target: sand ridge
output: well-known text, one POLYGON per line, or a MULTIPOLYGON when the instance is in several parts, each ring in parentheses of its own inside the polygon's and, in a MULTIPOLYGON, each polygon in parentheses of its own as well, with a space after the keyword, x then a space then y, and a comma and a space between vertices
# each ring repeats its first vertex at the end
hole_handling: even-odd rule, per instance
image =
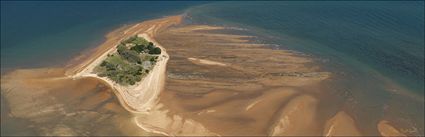
POLYGON ((161 41, 170 54, 167 83, 159 101, 169 108, 171 114, 178 114, 195 120, 201 123, 212 132, 222 135, 314 135, 321 133, 314 127, 305 127, 306 123, 313 122, 306 125, 314 125, 316 107, 319 101, 315 96, 305 95, 296 88, 316 84, 329 77, 330 73, 321 71, 316 67, 307 67, 307 64, 312 63, 312 59, 284 50, 272 50, 264 44, 251 43, 255 36, 250 36, 219 33, 226 28, 220 27, 207 27, 203 25, 188 25, 183 27, 170 28, 157 36, 158 40, 161 41), (289 115, 292 122, 281 128, 277 122, 289 115), (302 117, 310 117, 308 121, 301 122, 302 117), (310 129, 312 133, 298 134, 310 129), (288 127, 294 132, 287 132, 284 127, 288 127), (308 104, 307 109, 304 104, 308 104))
POLYGON ((225 66, 226 66, 228 65, 220 62, 218 62, 209 60, 194 58, 188 58, 188 60, 192 61, 194 63, 209 65, 225 66))
MULTIPOLYGON (((285 50, 274 50, 267 47, 268 43, 253 43, 254 36, 220 33, 227 28, 205 25, 181 24, 184 16, 170 16, 122 27, 108 34, 104 43, 83 57, 79 57, 64 69, 54 70, 19 70, 2 77, 2 95, 5 94, 14 116, 20 118, 29 119, 38 123, 45 121, 52 121, 65 117, 71 120, 56 124, 41 127, 41 132, 50 135, 103 135, 113 131, 112 135, 165 135, 169 136, 190 135, 218 136, 225 135, 259 135, 264 136, 279 135, 330 135, 339 135, 343 132, 349 132, 359 136, 360 132, 355 125, 356 121, 344 112, 338 110, 334 116, 326 117, 320 115, 321 93, 326 92, 321 87, 322 82, 332 77, 332 73, 322 70, 310 57, 285 50), (115 51, 115 47, 120 41, 134 35, 138 35, 155 43, 164 51, 159 62, 152 72, 141 82, 134 86, 128 87, 123 87, 106 78, 102 78, 92 73, 93 68, 101 62, 107 54, 115 51), (106 131, 93 131, 97 126, 84 127, 84 124, 78 123, 74 126, 74 121, 83 123, 91 120, 100 122, 99 126, 104 125, 109 126, 98 128, 106 131), (23 98, 37 103, 32 104, 27 101, 19 101, 23 98), (323 123, 319 122, 320 119, 328 119, 323 123), (80 93, 71 91, 76 90, 82 89, 80 93), (76 108, 84 110, 73 112, 76 108), (108 125, 115 125, 113 129, 108 125), (153 134, 146 134, 144 130, 153 134), (119 106, 118 101, 124 109, 119 106)), ((382 135, 392 135, 398 131, 395 127, 389 126, 387 121, 382 123, 377 126, 382 135)))
POLYGON ((169 57, 165 49, 161 47, 161 45, 144 33, 137 36, 142 37, 152 42, 156 45, 162 49, 162 53, 159 56, 159 61, 155 65, 153 69, 146 77, 142 79, 142 81, 137 83, 133 86, 122 86, 111 80, 105 77, 100 77, 93 73, 93 69, 98 65, 105 59, 107 55, 113 53, 115 49, 111 51, 105 53, 90 64, 82 71, 72 76, 74 79, 78 78, 91 77, 99 79, 104 81, 118 92, 118 96, 120 96, 120 100, 126 104, 124 106, 129 106, 129 111, 136 112, 146 112, 150 110, 152 106, 156 103, 155 101, 162 88, 164 84, 164 75, 167 61, 169 57))
POLYGON ((105 59, 107 55, 116 51, 116 47, 111 48, 99 56, 94 58, 90 63, 86 65, 77 72, 70 76, 74 79, 89 77, 96 78, 102 80, 114 89, 119 100, 124 108, 136 115, 133 121, 137 126, 146 131, 159 134, 166 135, 185 134, 183 135, 215 135, 207 130, 201 125, 196 122, 189 120, 185 120, 182 126, 183 127, 175 127, 178 129, 173 129, 167 128, 169 123, 176 120, 177 115, 171 119, 165 114, 166 112, 158 110, 160 105, 157 99, 164 86, 166 66, 169 56, 166 51, 153 37, 161 30, 173 24, 179 23, 181 16, 174 16, 160 19, 156 22, 150 21, 137 24, 124 31, 124 34, 132 36, 137 34, 137 36, 142 37, 160 47, 162 51, 158 61, 152 71, 139 82, 132 86, 122 86, 109 79, 104 77, 100 77, 93 73, 93 69, 103 60, 105 59), (194 134, 193 130, 189 132, 184 130, 188 128, 197 128, 194 132, 198 132, 198 134, 194 134), (150 117, 147 121, 145 117, 150 117), (138 120, 142 118, 145 120, 138 120), (153 119, 155 121, 148 121, 153 119), (141 29, 139 30, 133 30, 135 29, 141 29))

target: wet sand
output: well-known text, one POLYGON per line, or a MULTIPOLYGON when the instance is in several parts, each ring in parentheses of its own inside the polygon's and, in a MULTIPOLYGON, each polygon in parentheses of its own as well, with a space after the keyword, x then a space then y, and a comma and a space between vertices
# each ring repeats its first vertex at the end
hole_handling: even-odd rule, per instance
MULTIPOLYGON (((362 131, 358 130, 355 119, 351 118, 350 114, 340 110, 337 106, 324 110, 322 106, 337 102, 329 99, 327 89, 322 86, 325 81, 332 78, 333 73, 324 71, 311 57, 286 50, 274 50, 268 47, 267 43, 254 43, 255 36, 223 33, 230 28, 215 26, 182 24, 182 16, 172 16, 122 27, 108 34, 104 43, 89 53, 73 60, 64 68, 16 70, 1 77, 1 92, 7 103, 10 110, 9 116, 29 121, 31 129, 41 135, 198 135, 338 135, 350 132, 350 135, 362 135, 362 131), (166 49, 170 57, 166 69, 166 79, 164 88, 148 113, 132 113, 119 98, 119 93, 114 92, 113 87, 95 78, 73 79, 69 77, 85 69, 104 53, 111 49, 123 38, 144 32, 150 36, 166 49)), ((387 135, 396 128, 380 124, 379 128, 381 135, 387 135)))
MULTIPOLYGON (((130 125, 131 121, 123 121, 130 118, 131 114, 121 107, 112 90, 104 84, 95 79, 89 78, 77 80, 70 79, 64 76, 65 70, 60 68, 48 68, 44 69, 18 70, 2 77, 2 95, 7 103, 9 110, 7 115, 12 118, 24 120, 27 124, 20 128, 31 130, 34 132, 22 134, 19 130, 15 132, 10 132, 11 135, 35 135, 48 135, 52 136, 67 135, 73 136, 80 135, 126 135, 127 133, 122 131, 121 124, 130 125)), ((140 132, 132 135, 155 135, 144 132, 140 132)), ((133 129, 138 127, 133 126, 133 129)))
POLYGON ((336 115, 327 121, 326 126, 323 133, 324 136, 359 136, 361 135, 358 129, 357 129, 355 121, 347 114, 344 112, 338 112, 336 115))
MULTIPOLYGON (((155 20, 148 21, 138 24, 128 26, 124 26, 106 35, 107 40, 98 47, 85 54, 70 61, 69 65, 62 68, 52 68, 30 69, 16 70, 5 75, 2 75, 1 81, 2 87, 1 92, 8 105, 10 118, 23 119, 33 124, 30 128, 35 130, 38 135, 159 135, 149 133, 143 130, 137 125, 133 119, 133 114, 128 112, 130 107, 120 99, 120 94, 116 92, 110 84, 97 78, 71 77, 83 73, 90 68, 96 65, 96 60, 109 51, 114 49, 115 45, 123 39, 144 32, 148 35, 154 35, 157 31, 161 31, 162 27, 167 27, 179 22, 180 16, 171 16, 171 17, 155 20), (73 119, 83 118, 85 122, 79 123, 78 128, 69 126, 79 121, 64 121, 60 123, 58 119, 65 119, 69 117, 73 119), (103 87, 101 92, 97 86, 103 87), (105 117, 102 112, 108 112, 105 117), (114 112, 114 114, 109 114, 109 111, 114 112), (158 29, 152 26, 160 26, 158 29), (97 121, 102 122, 97 125, 97 121), (99 92, 98 95, 93 93, 99 92), (99 132, 95 131, 103 130, 99 132), (96 129, 91 128, 96 127, 96 129)), ((165 72, 165 66, 160 69, 165 72)), ((18 134, 14 132, 10 134, 18 134)))
POLYGON ((254 36, 237 35, 221 33, 216 30, 223 30, 227 28, 196 25, 190 25, 182 27, 174 28, 159 34, 157 38, 164 46, 170 54, 170 58, 168 66, 168 77, 165 88, 159 102, 170 108, 170 114, 181 114, 185 117, 198 121, 211 131, 221 135, 317 135, 321 133, 318 129, 314 112, 318 103, 315 94, 321 93, 320 89, 312 91, 302 89, 306 87, 311 88, 330 77, 331 73, 321 71, 319 66, 315 65, 310 58, 286 50, 273 50, 264 44, 252 43, 254 36), (290 123, 283 122, 289 117, 290 123))

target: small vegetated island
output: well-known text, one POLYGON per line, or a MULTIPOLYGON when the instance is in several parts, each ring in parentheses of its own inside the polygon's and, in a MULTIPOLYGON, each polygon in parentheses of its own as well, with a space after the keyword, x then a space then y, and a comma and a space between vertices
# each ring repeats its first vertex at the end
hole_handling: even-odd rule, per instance
POLYGON ((145 39, 136 35, 122 41, 117 45, 116 52, 109 54, 106 59, 102 61, 100 65, 95 67, 94 71, 98 76, 103 77, 107 77, 117 83, 124 86, 133 85, 138 82, 144 77, 153 69, 155 65, 158 60, 158 58, 161 53, 161 49, 145 39))

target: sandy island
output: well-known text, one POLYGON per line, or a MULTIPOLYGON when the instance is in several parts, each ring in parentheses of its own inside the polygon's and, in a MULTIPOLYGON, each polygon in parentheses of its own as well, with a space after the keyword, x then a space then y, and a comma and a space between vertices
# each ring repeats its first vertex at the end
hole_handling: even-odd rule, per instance
POLYGON ((69 68, 68 76, 74 79, 86 78, 89 77, 98 79, 103 81, 113 89, 114 89, 118 99, 123 107, 137 116, 132 120, 136 125, 146 131, 169 136, 180 135, 218 135, 207 130, 200 124, 190 119, 182 119, 179 115, 169 116, 167 115, 167 111, 161 111, 161 104, 158 104, 158 95, 163 91, 166 74, 166 69, 169 56, 167 53, 165 48, 158 42, 154 38, 157 33, 173 25, 179 24, 183 16, 171 16, 164 18, 143 22, 130 27, 127 29, 122 31, 123 36, 119 37, 119 40, 112 42, 105 42, 109 46, 99 46, 103 49, 97 49, 97 51, 104 51, 103 53, 99 53, 95 56, 89 57, 85 62, 69 68), (107 56, 109 54, 116 52, 116 47, 110 45, 116 45, 122 40, 132 35, 136 35, 149 41, 160 47, 162 51, 159 59, 152 71, 139 82, 132 86, 122 86, 111 80, 105 77, 98 77, 92 70, 103 61, 107 56), (179 124, 175 123, 177 121, 181 121, 179 124), (107 50, 104 48, 110 48, 107 50))
MULTIPOLYGON (((29 120, 33 130, 42 135, 69 135, 73 136, 84 135, 124 135, 149 136, 166 135, 170 136, 181 135, 203 135, 208 136, 231 135, 292 136, 301 135, 306 136, 365 135, 356 126, 356 120, 343 110, 335 109, 323 115, 321 111, 330 108, 321 104, 333 104, 332 99, 321 96, 327 90, 321 86, 323 81, 331 77, 331 73, 323 71, 309 57, 285 50, 272 50, 264 44, 251 42, 254 36, 220 33, 227 28, 207 25, 181 25, 183 16, 170 16, 122 27, 108 34, 104 43, 95 49, 73 60, 65 68, 17 70, 1 77, 2 94, 7 100, 11 117, 29 120), (160 47, 163 51, 153 70, 139 82, 132 86, 122 86, 105 77, 100 77, 93 73, 93 69, 103 61, 108 54, 116 51, 115 47, 122 40, 135 35, 142 37, 160 47)), ((376 131, 385 136, 404 135, 388 122, 378 122, 376 131)))
POLYGON ((159 61, 155 65, 152 71, 139 82, 132 86, 123 86, 118 84, 110 79, 106 77, 100 77, 93 72, 94 68, 100 64, 105 58, 106 60, 107 55, 116 52, 116 47, 112 48, 97 58, 90 64, 85 67, 82 71, 78 72, 74 75, 70 75, 73 79, 80 78, 91 77, 96 78, 102 80, 115 90, 120 101, 122 102, 123 106, 131 112, 136 113, 148 112, 151 108, 156 102, 157 97, 161 91, 164 85, 166 65, 169 58, 169 56, 164 48, 157 42, 148 35, 148 33, 152 33, 152 30, 156 28, 153 26, 144 33, 137 35, 153 43, 162 49, 163 52, 159 55, 159 61))

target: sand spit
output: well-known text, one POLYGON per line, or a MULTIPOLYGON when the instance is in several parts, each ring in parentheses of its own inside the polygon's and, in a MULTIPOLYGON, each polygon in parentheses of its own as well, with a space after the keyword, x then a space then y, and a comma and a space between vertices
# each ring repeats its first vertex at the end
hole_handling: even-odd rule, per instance
POLYGON ((93 53, 86 54, 83 56, 78 57, 70 62, 68 66, 66 66, 66 75, 70 76, 75 75, 91 67, 87 66, 91 64, 97 64, 92 62, 95 61, 99 58, 104 57, 104 55, 115 50, 115 46, 122 40, 135 35, 145 33, 150 37, 152 37, 156 34, 162 31, 166 28, 181 23, 182 16, 171 16, 167 17, 143 22, 131 25, 124 26, 107 34, 105 42, 104 42, 96 48, 91 51, 93 53), (148 31, 146 30, 151 29, 148 31))
POLYGON ((219 62, 208 60, 202 59, 192 58, 188 58, 188 60, 196 64, 213 65, 222 66, 226 66, 228 65, 220 62, 219 62))
POLYGON ((170 136, 201 136, 199 135, 206 136, 218 136, 218 134, 212 133, 201 124, 189 118, 184 118, 179 115, 169 115, 167 108, 162 105, 163 104, 159 104, 147 115, 136 115, 133 120, 139 127, 147 131, 154 133, 170 136))
POLYGON ((97 49, 92 56, 88 58, 80 64, 68 68, 67 75, 75 79, 87 77, 93 77, 104 81, 119 94, 117 95, 124 107, 130 111, 135 113, 148 112, 156 102, 156 99, 164 84, 166 65, 169 57, 165 49, 156 41, 152 37, 157 33, 163 29, 178 24, 181 20, 181 16, 172 16, 168 17, 139 23, 129 27, 126 27, 117 32, 113 32, 107 36, 108 39, 97 49), (92 70, 98 65, 110 54, 116 51, 116 46, 122 40, 135 35, 137 35, 146 39, 152 42, 162 49, 163 53, 159 56, 159 60, 151 72, 140 82, 133 86, 121 86, 106 77, 98 77, 92 70))
POLYGON ((75 79, 78 78, 91 77, 99 79, 104 81, 118 92, 118 97, 119 95, 121 100, 125 103, 129 110, 135 113, 148 112, 155 103, 156 105, 156 99, 162 89, 164 85, 166 64, 169 57, 165 49, 161 47, 161 45, 153 39, 146 34, 151 32, 153 27, 151 27, 147 33, 137 35, 146 39, 152 42, 156 45, 162 49, 162 53, 159 56, 159 61, 155 65, 153 69, 146 77, 142 79, 142 81, 137 83, 133 86, 122 86, 109 79, 105 77, 100 77, 96 75, 92 70, 98 65, 105 59, 108 54, 112 54, 115 50, 107 52, 103 54, 95 60, 84 69, 71 77, 75 79))
POLYGON ((26 119, 33 123, 30 127, 34 127, 39 135, 70 135, 74 136, 89 135, 130 135, 134 136, 149 135, 175 135, 186 134, 197 135, 202 134, 192 130, 205 132, 204 135, 212 135, 198 123, 189 119, 182 119, 182 126, 173 126, 174 130, 169 129, 167 125, 154 125, 158 123, 170 123, 175 125, 173 121, 179 116, 176 116, 170 118, 166 111, 159 111, 157 105, 157 97, 164 85, 166 66, 169 57, 165 49, 153 37, 165 28, 179 24, 181 20, 181 16, 171 16, 164 18, 144 22, 129 26, 125 26, 108 34, 105 42, 97 48, 93 50, 87 55, 78 57, 71 62, 65 69, 60 68, 56 69, 45 69, 17 70, 2 77, 2 96, 4 95, 10 107, 10 115, 14 118, 26 119), (155 43, 163 51, 156 65, 149 75, 143 79, 143 81, 134 86, 128 87, 123 87, 106 78, 97 77, 97 75, 92 73, 93 68, 99 64, 106 56, 109 53, 113 52, 117 43, 124 39, 133 35, 137 35, 155 43), (108 94, 104 92, 97 94, 93 94, 94 91, 98 92, 96 84, 106 89, 108 94), (83 118, 85 122, 74 125, 74 124, 83 121, 79 120, 68 121, 77 118, 83 118), (135 119, 147 119, 153 119, 149 121, 140 121, 135 119), (102 122, 97 126, 93 125, 97 123, 89 120, 102 122), (116 104, 119 102, 126 111, 116 104), (116 97, 111 95, 111 93, 115 93, 116 97), (162 128, 166 132, 160 132, 162 128), (94 82, 87 82, 88 79, 94 82), (107 116, 102 116, 105 112, 107 116), (145 131, 154 133, 150 134, 145 131))
POLYGON ((306 95, 302 95, 290 101, 283 110, 279 120, 276 122, 274 127, 269 135, 276 136, 310 136, 315 135, 316 127, 315 123, 316 116, 315 118, 316 107, 318 100, 311 96, 306 95))
POLYGON ((94 67, 100 64, 101 61, 106 58, 107 55, 115 51, 115 46, 106 52, 95 58, 90 63, 86 65, 73 75, 70 76, 75 79, 76 78, 93 77, 104 81, 116 91, 118 98, 123 106, 129 111, 136 115, 133 121, 137 126, 146 131, 159 134, 168 135, 215 135, 207 130, 201 125, 194 121, 189 119, 184 119, 180 125, 176 124, 172 121, 177 121, 178 116, 168 117, 167 112, 158 110, 161 104, 157 104, 157 98, 164 85, 166 67, 169 56, 165 48, 162 47, 153 37, 163 29, 176 24, 180 23, 180 16, 173 16, 156 20, 156 22, 150 21, 137 24, 124 31, 124 37, 128 37, 136 34, 140 37, 142 37, 153 43, 162 49, 162 52, 159 59, 154 68, 142 81, 133 86, 121 86, 110 80, 108 78, 100 77, 93 73, 94 67), (169 124, 175 125, 173 127, 169 124))
POLYGON ((387 137, 393 137, 395 136, 400 137, 404 137, 407 136, 403 134, 391 125, 390 124, 389 122, 385 120, 381 120, 378 124, 377 126, 379 131, 382 136, 387 137))
MULTIPOLYGON (((112 88, 120 104, 133 115, 130 119, 119 118, 135 125, 127 129, 139 128, 152 133, 166 135, 269 135, 287 134, 285 130, 278 126, 275 121, 281 121, 290 114, 291 121, 297 121, 297 117, 292 117, 298 108, 304 104, 311 106, 300 112, 312 112, 307 121, 313 122, 315 106, 317 99, 310 95, 306 95, 298 89, 303 86, 317 84, 322 80, 329 77, 329 72, 321 72, 318 67, 306 67, 313 60, 291 52, 271 50, 263 46, 250 43, 250 39, 256 37, 250 36, 215 33, 207 32, 213 30, 215 31, 226 28, 201 25, 176 26, 181 22, 181 16, 172 16, 124 27, 107 35, 107 40, 89 56, 80 57, 81 63, 73 63, 64 70, 65 75, 77 81, 89 78, 100 80, 105 84, 112 88), (134 35, 138 35, 151 41, 162 48, 164 52, 153 71, 139 83, 134 86, 124 87, 118 85, 106 78, 97 77, 92 71, 108 54, 115 51, 115 46, 119 41, 134 35), (167 85, 162 93, 160 93, 164 85, 166 68, 168 76, 175 74, 171 79, 167 79, 167 85), (213 44, 218 42, 230 44, 224 47, 213 44), (202 98, 193 98, 192 95, 202 95, 202 98), (288 108, 284 106, 289 102, 288 108), (194 50, 188 54, 188 50, 194 50), (177 71, 187 71, 182 73, 177 71), (174 94, 180 92, 184 94, 174 94)), ((300 121, 283 127, 293 127, 299 132, 304 129, 297 129, 306 122, 300 121)), ((110 96, 100 95, 95 97, 100 103, 110 96)), ((105 107, 113 110, 116 106, 106 102, 105 107)), ((117 128, 127 134, 140 134, 130 132, 125 129, 117 128)), ((68 131, 62 125, 58 130, 68 131)))
POLYGON ((355 124, 354 120, 347 114, 346 113, 341 111, 342 112, 338 112, 335 116, 328 120, 326 124, 325 129, 323 132, 323 136, 361 136, 361 135, 355 124))

